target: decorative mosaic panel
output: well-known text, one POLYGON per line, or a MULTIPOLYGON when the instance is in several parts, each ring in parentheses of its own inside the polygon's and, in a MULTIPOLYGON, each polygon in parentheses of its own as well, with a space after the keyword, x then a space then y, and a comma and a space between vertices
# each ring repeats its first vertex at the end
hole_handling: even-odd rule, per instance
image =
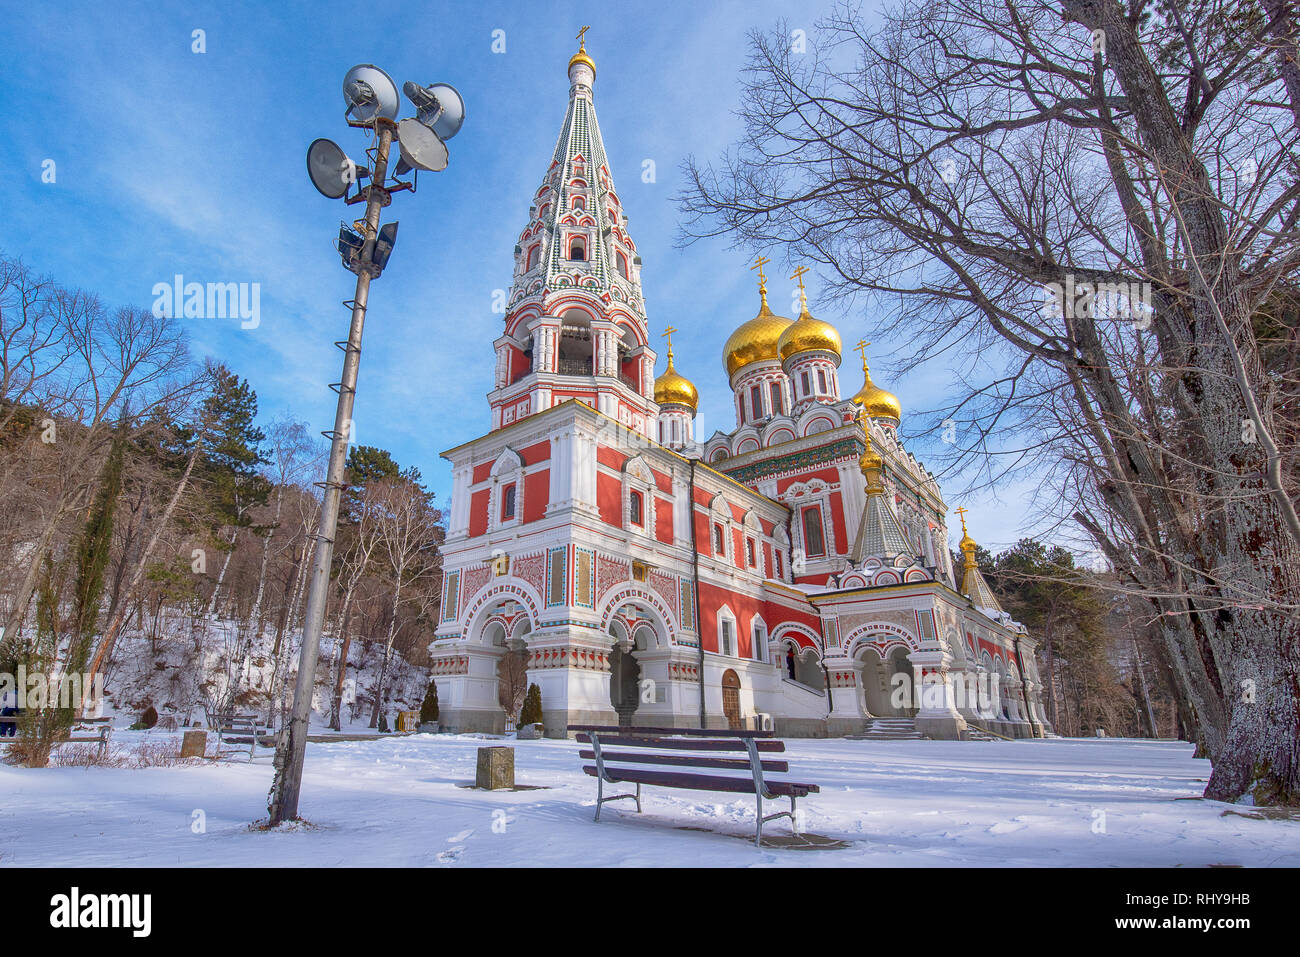
POLYGON ((588 608, 594 608, 595 594, 594 596, 595 553, 587 549, 577 548, 575 552, 575 605, 588 608))
POLYGON ((455 620, 457 614, 458 606, 460 571, 452 571, 445 576, 445 585, 442 609, 442 621, 450 621, 455 620))
POLYGON ((546 607, 551 607, 566 604, 566 596, 567 546, 549 550, 548 557, 548 584, 546 598, 546 607))
POLYGON ((468 601, 491 579, 491 571, 489 566, 466 568, 463 573, 464 593, 468 601))
POLYGON ((695 631, 694 603, 693 598, 693 585, 690 581, 682 580, 681 585, 681 613, 679 619, 683 629, 695 631))
POLYGON ((630 580, 631 576, 630 566, 628 562, 611 558, 602 555, 597 558, 597 584, 596 591, 598 595, 604 595, 617 584, 630 580))
POLYGON ((538 594, 543 594, 543 589, 545 556, 541 553, 537 553, 513 559, 512 564, 512 574, 532 586, 538 594))
POLYGON ((681 618, 679 611, 679 594, 676 577, 659 571, 651 572, 649 583, 654 591, 658 593, 665 601, 671 610, 675 618, 680 622, 681 618))

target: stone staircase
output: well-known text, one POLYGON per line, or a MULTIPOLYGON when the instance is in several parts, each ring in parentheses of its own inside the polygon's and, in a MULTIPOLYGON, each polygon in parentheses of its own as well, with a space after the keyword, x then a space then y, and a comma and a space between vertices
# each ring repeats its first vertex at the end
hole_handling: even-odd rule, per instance
POLYGON ((927 737, 917 730, 913 718, 872 718, 867 721, 866 729, 862 733, 846 736, 852 740, 882 741, 897 740, 923 740, 927 737))
POLYGON ((969 725, 962 734, 962 740, 973 741, 996 741, 1000 739, 978 727, 973 725, 969 725))

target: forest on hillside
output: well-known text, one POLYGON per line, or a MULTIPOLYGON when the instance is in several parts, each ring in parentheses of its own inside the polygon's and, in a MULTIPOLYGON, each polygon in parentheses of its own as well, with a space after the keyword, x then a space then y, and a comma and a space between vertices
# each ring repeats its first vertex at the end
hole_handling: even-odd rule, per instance
MULTIPOLYGON (((0 674, 81 676, 87 692, 97 677, 117 708, 154 709, 165 721, 187 723, 234 710, 264 710, 273 721, 289 698, 320 500, 326 444, 303 423, 285 415, 262 423, 253 386, 222 363, 192 357, 181 322, 134 307, 109 308, 94 294, 36 275, 19 259, 0 254, 0 502, 0 674)), ((424 663, 441 589, 438 547, 444 533, 443 515, 416 468, 401 466, 383 449, 357 445, 350 450, 322 655, 330 669, 329 721, 337 728, 347 707, 380 726, 393 693, 390 672, 408 681, 424 663), (354 687, 342 662, 367 663, 369 683, 354 687)), ((45 764, 53 741, 70 726, 76 709, 30 701, 21 731, 32 744, 30 763, 45 764)), ((52 700, 60 689, 53 679, 45 689, 52 700)), ((426 682, 421 672, 414 706, 426 682)))

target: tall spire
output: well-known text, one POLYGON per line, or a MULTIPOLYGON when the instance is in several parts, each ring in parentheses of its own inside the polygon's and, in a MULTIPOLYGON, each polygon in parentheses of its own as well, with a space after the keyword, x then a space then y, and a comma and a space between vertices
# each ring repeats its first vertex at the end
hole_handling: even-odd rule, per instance
POLYGON ((761 302, 759 316, 772 316, 767 300, 766 276, 763 267, 772 260, 761 255, 757 255, 750 269, 757 270, 761 302))
POLYGON ((964 568, 960 591, 972 600, 976 606, 1002 612, 1001 606, 978 567, 975 555, 978 543, 968 533, 965 516, 967 511, 963 506, 955 510, 961 519, 963 536, 959 544, 964 556, 964 568))
POLYGON ((915 549, 906 537, 886 495, 883 483, 883 460, 872 446, 869 422, 864 409, 859 416, 864 431, 865 449, 858 462, 866 483, 866 504, 851 555, 852 562, 858 566, 866 557, 875 556, 889 563, 900 556, 915 558, 915 549))

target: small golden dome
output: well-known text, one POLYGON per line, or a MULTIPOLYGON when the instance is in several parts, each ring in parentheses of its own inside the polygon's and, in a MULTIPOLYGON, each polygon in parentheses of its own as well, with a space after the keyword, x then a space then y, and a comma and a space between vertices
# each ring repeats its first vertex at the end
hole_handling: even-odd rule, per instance
POLYGON ((580 31, 577 37, 580 41, 580 49, 570 60, 568 66, 568 71, 571 71, 574 65, 579 63, 584 64, 590 68, 594 77, 596 70, 594 62, 585 51, 585 33, 589 27, 583 27, 580 31))
POLYGON ((833 353, 838 366, 842 350, 842 339, 833 325, 812 316, 808 311, 806 298, 801 289, 802 310, 797 320, 784 330, 779 339, 778 348, 779 357, 783 362, 793 356, 804 352, 819 351, 833 353))
POLYGON ((654 386, 654 401, 660 405, 677 405, 688 406, 693 414, 698 408, 698 391, 691 382, 676 371, 673 362, 673 352, 670 346, 668 353, 668 361, 665 373, 656 378, 654 386))
POLYGON ((594 77, 596 70, 594 62, 586 53, 585 50, 581 50, 573 56, 569 62, 569 70, 576 64, 581 63, 586 65, 591 69, 594 77))
POLYGON ((730 336, 724 346, 724 365, 729 376, 757 361, 779 359, 778 344, 783 332, 794 323, 791 319, 773 314, 768 306, 765 291, 762 294, 760 311, 756 317, 742 324, 730 336))
POLYGON ((894 394, 874 384, 870 378, 868 366, 864 356, 863 367, 864 385, 850 400, 862 407, 868 415, 874 418, 887 418, 898 422, 901 418, 901 404, 894 394))

